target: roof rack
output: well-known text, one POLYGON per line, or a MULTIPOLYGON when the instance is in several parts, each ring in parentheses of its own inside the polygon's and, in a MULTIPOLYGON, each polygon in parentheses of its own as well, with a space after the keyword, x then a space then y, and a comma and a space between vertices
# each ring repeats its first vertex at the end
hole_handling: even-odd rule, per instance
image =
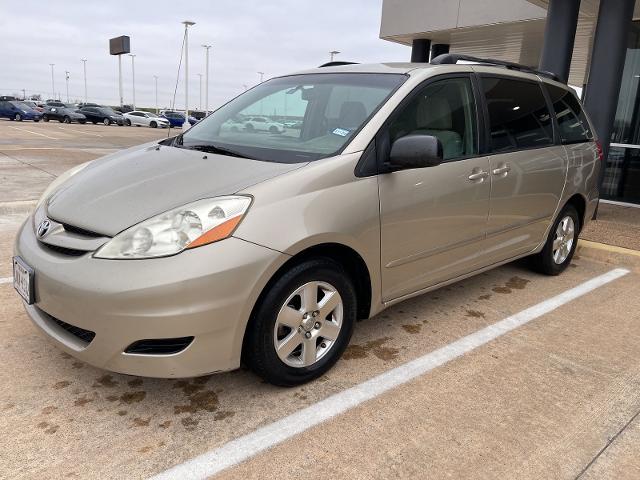
POLYGON ((460 60, 482 64, 499 66, 514 70, 541 75, 554 80, 564 83, 557 75, 551 72, 537 69, 524 65, 512 62, 505 61, 487 58, 482 58, 461 54, 441 54, 430 61, 430 63, 434 65, 455 64, 460 60))
POLYGON ((319 66, 318 68, 329 67, 340 66, 356 64, 359 62, 339 61, 331 61, 326 63, 319 66))

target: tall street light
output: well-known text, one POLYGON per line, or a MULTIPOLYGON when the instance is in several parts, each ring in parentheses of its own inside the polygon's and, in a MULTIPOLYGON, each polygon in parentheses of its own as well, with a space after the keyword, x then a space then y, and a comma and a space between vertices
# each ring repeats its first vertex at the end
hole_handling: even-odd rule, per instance
POLYGON ((155 98, 156 114, 160 113, 159 112, 158 105, 158 76, 154 75, 155 85, 155 98))
POLYGON ((209 91, 209 51, 212 46, 210 45, 203 44, 202 47, 205 48, 206 54, 206 59, 205 82, 205 115, 208 115, 209 97, 208 95, 209 91))
POLYGON ((333 62, 334 60, 335 55, 342 53, 339 51, 334 50, 329 52, 330 54, 330 61, 333 62))
POLYGON ((185 60, 185 118, 184 122, 182 126, 183 132, 190 128, 189 117, 189 90, 188 85, 189 85, 188 62, 188 27, 195 25, 195 22, 186 20, 182 22, 185 26, 184 56, 185 60))
POLYGON ((134 54, 128 54, 131 58, 132 66, 132 107, 134 111, 136 109, 135 104, 136 106, 135 93, 135 64, 134 60, 136 55, 134 54))
POLYGON ((52 88, 52 99, 55 99, 55 92, 54 73, 54 66, 55 64, 51 63, 53 64, 49 64, 51 68, 51 72, 52 88))
POLYGON ((202 76, 204 76, 200 73, 196 74, 199 76, 199 105, 198 109, 201 110, 202 110, 202 76))
POLYGON ((87 59, 81 59, 82 63, 83 61, 84 81, 84 102, 85 104, 88 102, 87 89, 87 82, 86 69, 86 65, 87 59))
POLYGON ((70 103, 69 90, 69 83, 70 73, 69 71, 65 71, 66 89, 67 103, 70 103))

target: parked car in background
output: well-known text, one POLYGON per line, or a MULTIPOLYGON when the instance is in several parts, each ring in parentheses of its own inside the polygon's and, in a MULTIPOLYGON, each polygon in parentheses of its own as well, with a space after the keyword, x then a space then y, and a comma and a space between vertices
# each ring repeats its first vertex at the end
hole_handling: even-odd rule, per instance
POLYGON ((93 103, 89 102, 85 103, 82 102, 77 104, 78 109, 80 109, 86 107, 102 107, 102 105, 95 103, 93 103))
POLYGON ((42 117, 45 122, 52 120, 57 120, 62 123, 70 123, 75 122, 83 124, 86 123, 87 119, 85 115, 78 113, 74 107, 67 106, 63 107, 53 106, 47 106, 44 110, 42 117))
MULTIPOLYGON (((182 127, 185 121, 185 117, 184 113, 173 111, 164 111, 160 116, 167 119, 172 127, 182 127)), ((189 120, 190 125, 194 125, 199 121, 190 115, 189 120)))
POLYGON ((77 111, 84 115, 88 121, 94 124, 101 123, 105 125, 110 125, 114 123, 120 126, 124 126, 124 117, 109 107, 84 107, 77 111))
POLYGON ((124 113, 128 113, 135 110, 134 109, 131 105, 121 105, 123 106, 113 107, 114 111, 124 114, 124 113))
POLYGON ((134 111, 123 114, 125 125, 146 126, 153 128, 166 128, 170 126, 169 120, 161 117, 153 113, 142 111, 134 111))
POLYGON ((24 100, 21 102, 27 105, 33 109, 42 113, 44 110, 44 108, 38 105, 35 101, 29 100, 24 100))
POLYGON ((283 133, 285 129, 284 125, 281 123, 273 121, 267 117, 259 116, 255 116, 247 119, 244 124, 244 129, 249 132, 257 131, 261 131, 273 133, 283 133))
POLYGON ((17 121, 30 120, 37 122, 42 118, 42 114, 25 103, 20 101, 0 101, 0 117, 6 118, 17 121))
POLYGON ((190 115, 199 121, 206 117, 206 112, 202 111, 190 111, 190 115))
POLYGON ((45 104, 45 106, 68 107, 67 106, 67 104, 57 100, 47 100, 45 104))

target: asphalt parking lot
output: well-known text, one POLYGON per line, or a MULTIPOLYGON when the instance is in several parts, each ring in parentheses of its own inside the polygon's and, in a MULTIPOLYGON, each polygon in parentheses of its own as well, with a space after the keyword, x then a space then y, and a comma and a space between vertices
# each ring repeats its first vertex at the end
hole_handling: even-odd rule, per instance
POLYGON ((544 277, 530 272, 520 261, 394 306, 374 318, 359 323, 345 356, 327 375, 305 386, 289 389, 272 387, 245 370, 189 380, 148 379, 108 373, 79 362, 48 344, 31 325, 10 283, 12 243, 17 227, 51 179, 72 166, 123 148, 166 136, 168 131, 144 128, 0 121, 0 325, 4 333, 0 345, 0 431, 0 478, 147 478, 164 472, 176 479, 219 472, 217 478, 328 478, 561 478, 640 478, 640 265, 639 256, 582 248, 562 277, 544 277))

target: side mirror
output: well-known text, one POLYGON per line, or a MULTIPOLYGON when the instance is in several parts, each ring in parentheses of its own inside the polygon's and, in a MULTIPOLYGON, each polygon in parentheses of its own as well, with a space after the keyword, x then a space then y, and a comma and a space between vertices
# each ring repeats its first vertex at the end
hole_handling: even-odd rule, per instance
POLYGON ((410 134, 396 140, 392 145, 388 165, 390 171, 419 168, 431 167, 439 165, 443 160, 443 149, 441 141, 435 136, 420 134, 410 134))

